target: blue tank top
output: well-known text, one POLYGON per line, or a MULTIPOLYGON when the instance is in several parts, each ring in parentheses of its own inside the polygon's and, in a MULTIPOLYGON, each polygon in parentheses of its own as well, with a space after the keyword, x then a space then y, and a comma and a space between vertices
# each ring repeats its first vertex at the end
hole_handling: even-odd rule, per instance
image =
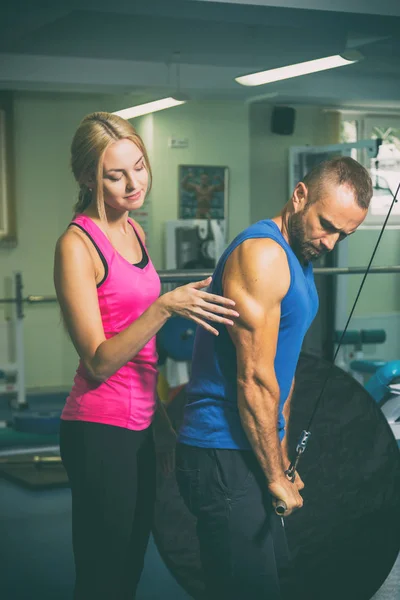
MULTIPOLYGON (((217 325, 219 336, 215 336, 198 326, 194 346, 191 377, 187 387, 188 400, 185 409, 183 423, 178 436, 178 441, 185 444, 203 447, 231 449, 250 449, 251 447, 242 425, 237 402, 237 374, 236 349, 225 326, 217 325)), ((222 278, 225 264, 232 251, 247 239, 256 238, 269 238, 277 242, 285 251, 290 271, 290 286, 281 303, 281 315, 275 361, 274 365, 280 392, 279 416, 277 425, 280 439, 284 438, 285 422, 282 412, 284 404, 289 394, 304 337, 318 309, 318 297, 315 285, 311 263, 302 266, 274 221, 264 220, 254 224, 239 234, 224 252, 217 264, 209 291, 222 295, 222 278)))

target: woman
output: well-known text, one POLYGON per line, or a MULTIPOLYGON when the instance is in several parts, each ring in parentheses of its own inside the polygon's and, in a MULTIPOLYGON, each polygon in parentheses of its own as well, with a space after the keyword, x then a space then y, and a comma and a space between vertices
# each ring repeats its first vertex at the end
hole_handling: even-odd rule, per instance
POLYGON ((163 444, 173 448, 175 435, 156 396, 157 362, 155 335, 171 315, 182 315, 217 335, 209 321, 232 325, 238 313, 232 309, 233 301, 200 291, 210 283, 210 279, 180 287, 159 297, 160 281, 146 250, 143 229, 127 215, 142 206, 151 182, 150 164, 143 142, 130 123, 110 113, 95 113, 85 117, 76 131, 71 148, 71 163, 74 176, 81 189, 74 219, 56 245, 54 274, 56 290, 66 326, 80 358, 74 384, 62 414, 60 437, 61 455, 71 484, 73 543, 76 570, 75 599, 118 600, 134 598, 142 567, 151 525, 155 488, 155 456, 152 429, 163 430, 163 444))

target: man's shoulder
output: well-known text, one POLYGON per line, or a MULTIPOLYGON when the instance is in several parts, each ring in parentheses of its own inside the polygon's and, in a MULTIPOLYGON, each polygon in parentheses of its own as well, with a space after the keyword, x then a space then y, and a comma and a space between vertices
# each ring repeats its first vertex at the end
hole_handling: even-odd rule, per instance
POLYGON ((282 298, 286 293, 289 287, 291 278, 289 265, 285 250, 275 240, 268 238, 257 238, 247 240, 235 249, 227 261, 224 276, 225 285, 229 283, 238 286, 250 296, 265 297, 275 296, 282 298))
POLYGON ((240 263, 249 264, 263 268, 274 265, 278 266, 282 266, 288 262, 286 253, 282 245, 276 239, 268 237, 254 237, 244 239, 242 243, 236 247, 232 253, 232 259, 237 258, 240 263))
POLYGON ((256 222, 248 226, 237 234, 230 244, 230 247, 235 247, 247 240, 254 239, 273 239, 279 244, 285 245, 286 243, 278 226, 273 220, 268 219, 256 222))

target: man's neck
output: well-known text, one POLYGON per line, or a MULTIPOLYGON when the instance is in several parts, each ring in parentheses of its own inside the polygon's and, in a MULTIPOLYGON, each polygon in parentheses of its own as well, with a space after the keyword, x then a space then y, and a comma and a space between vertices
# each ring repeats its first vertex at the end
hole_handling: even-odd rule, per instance
POLYGON ((272 219, 276 224, 280 230, 286 242, 290 245, 290 242, 288 230, 288 210, 286 206, 285 206, 281 213, 273 218, 272 219))
POLYGON ((286 204, 281 213, 271 220, 276 223, 280 230, 285 240, 289 245, 292 249, 297 258, 302 266, 307 266, 308 262, 309 261, 305 261, 303 257, 298 255, 298 254, 292 246, 290 239, 289 230, 289 226, 288 222, 290 217, 290 210, 286 204))

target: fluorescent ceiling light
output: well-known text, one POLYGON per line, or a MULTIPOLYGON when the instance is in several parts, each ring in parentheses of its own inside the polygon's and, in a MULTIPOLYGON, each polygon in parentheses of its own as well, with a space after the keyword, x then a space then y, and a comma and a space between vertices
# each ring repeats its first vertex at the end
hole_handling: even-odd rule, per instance
POLYGON ((113 113, 125 119, 129 119, 176 106, 180 105, 185 103, 185 100, 178 100, 172 97, 162 99, 135 106, 115 112, 113 113))
POLYGON ((295 64, 234 78, 238 83, 245 86, 256 86, 278 81, 316 72, 330 69, 348 65, 358 61, 363 58, 362 54, 357 51, 348 51, 341 54, 295 64))

